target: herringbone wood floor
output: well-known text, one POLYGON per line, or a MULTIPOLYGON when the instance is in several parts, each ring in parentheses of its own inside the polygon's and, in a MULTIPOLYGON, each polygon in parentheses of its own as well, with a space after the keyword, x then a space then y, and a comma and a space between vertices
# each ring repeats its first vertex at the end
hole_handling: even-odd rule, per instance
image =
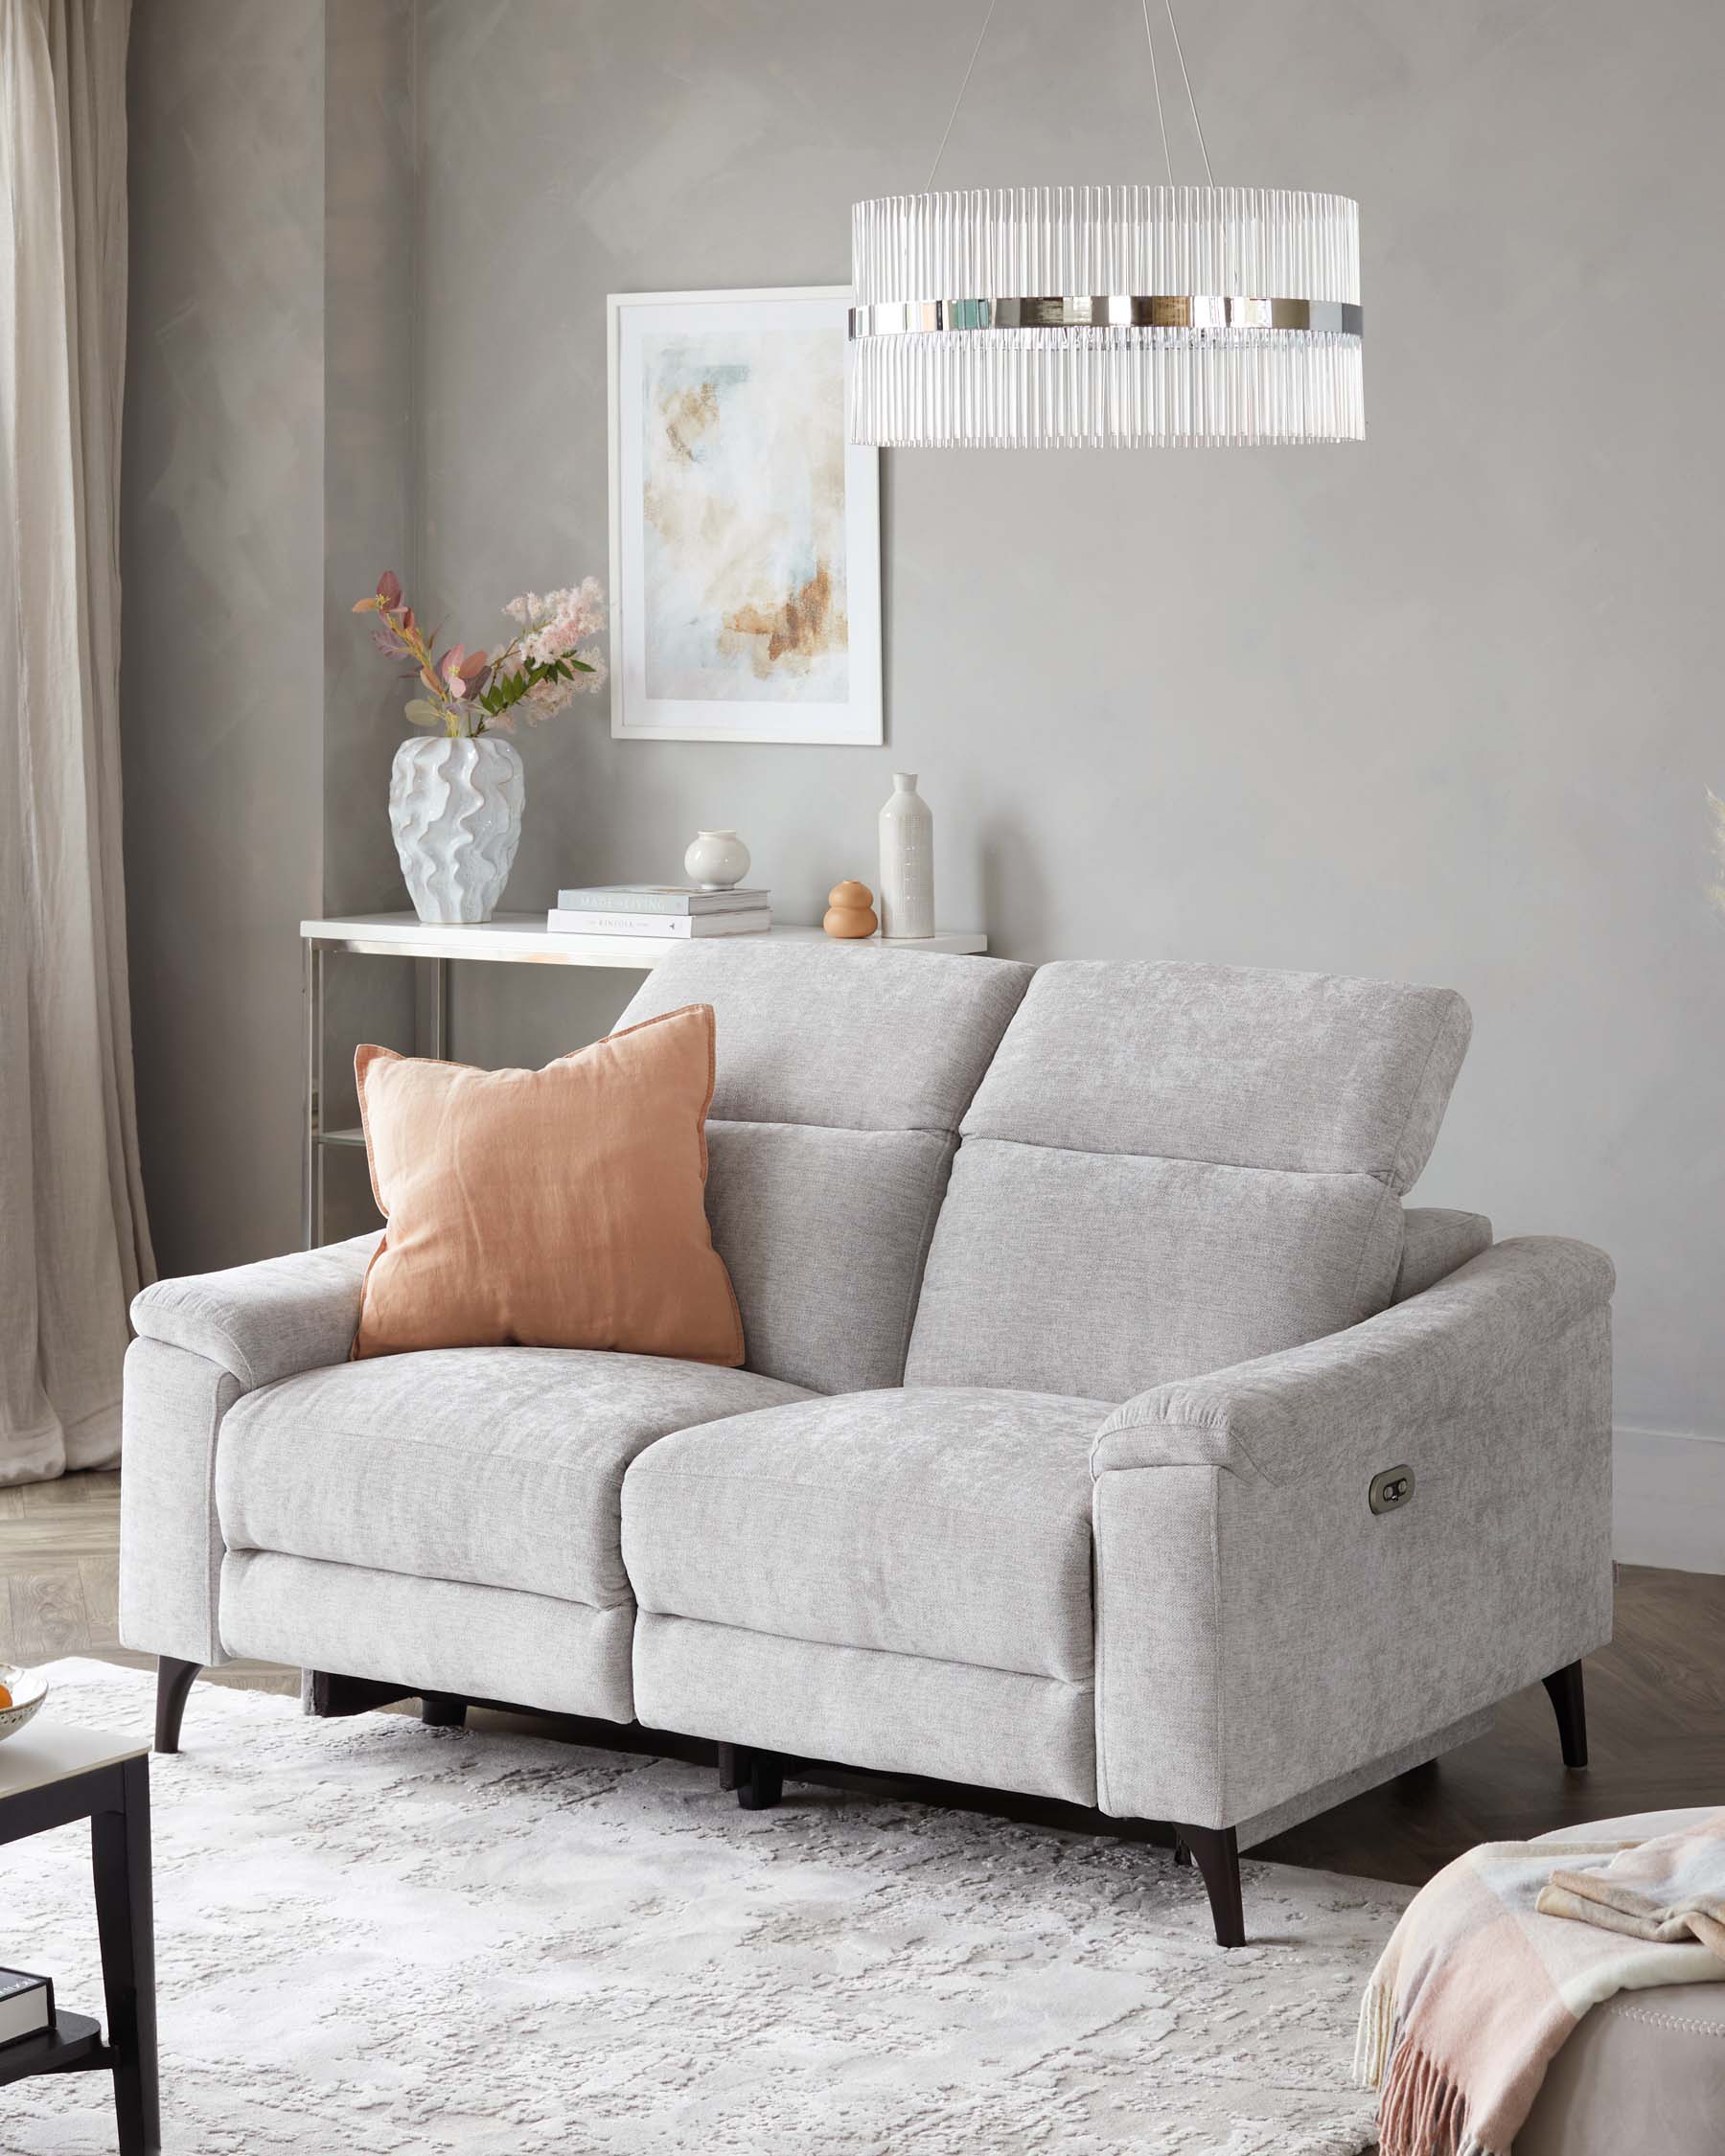
MULTIPOLYGON (((1539 1686, 1503 1705, 1495 1732, 1438 1762, 1343 1805, 1261 1846, 1258 1855, 1414 1884, 1478 1841, 1517 1838, 1564 1823, 1667 1806, 1725 1802, 1725 1577, 1625 1567, 1618 1590, 1616 1641, 1586 1666, 1592 1769, 1572 1776, 1561 1765, 1552 1710, 1539 1686)), ((50 1483, 0 1490, 0 1658, 29 1664, 78 1653, 140 1666, 150 1660, 119 1649, 116 1623, 118 1476, 84 1474, 50 1483)), ((217 1680, 268 1689, 297 1690, 297 1673, 260 1663, 233 1663, 217 1680)), ((1018 1816, 1072 1817, 1065 1808, 1000 1801, 1018 1816)), ((555 1734, 560 1724, 534 1725, 555 1734)))
MULTIPOLYGON (((0 1488, 0 1659, 30 1666, 70 1655, 84 1655, 135 1667, 153 1667, 153 1657, 130 1653, 119 1645, 117 1601, 120 1477, 113 1473, 80 1473, 46 1482, 0 1488)), ((236 1662, 212 1674, 215 1680, 256 1689, 298 1691, 298 1673, 262 1663, 236 1662)))

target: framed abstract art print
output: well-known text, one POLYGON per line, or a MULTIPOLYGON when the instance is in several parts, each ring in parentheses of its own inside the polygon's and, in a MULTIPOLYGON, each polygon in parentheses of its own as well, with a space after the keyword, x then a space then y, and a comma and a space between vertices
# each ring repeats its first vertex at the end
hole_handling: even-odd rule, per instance
POLYGON ((621 739, 879 745, 883 740, 878 452, 847 442, 848 287, 772 290, 611 295, 609 305, 612 733, 621 739))

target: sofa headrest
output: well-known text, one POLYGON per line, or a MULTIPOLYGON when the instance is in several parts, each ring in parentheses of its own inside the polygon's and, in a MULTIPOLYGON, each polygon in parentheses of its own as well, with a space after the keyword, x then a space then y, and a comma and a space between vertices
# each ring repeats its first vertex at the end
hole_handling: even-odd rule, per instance
POLYGON ((1032 975, 1030 966, 982 957, 894 951, 877 943, 787 942, 764 936, 697 940, 668 955, 648 978, 618 1022, 629 1024, 690 1003, 710 1003, 717 1014, 717 1081, 711 1114, 722 1119, 821 1125, 865 1130, 955 1130, 1032 975))
POLYGON ((963 1134, 1090 1152, 1176 1158, 1275 1170, 1369 1174, 1399 1193, 1410 1189, 1428 1159, 1471 1034, 1468 1007, 1454 990, 1355 978, 1171 962, 1056 962, 1039 968, 963 1121, 963 1134))

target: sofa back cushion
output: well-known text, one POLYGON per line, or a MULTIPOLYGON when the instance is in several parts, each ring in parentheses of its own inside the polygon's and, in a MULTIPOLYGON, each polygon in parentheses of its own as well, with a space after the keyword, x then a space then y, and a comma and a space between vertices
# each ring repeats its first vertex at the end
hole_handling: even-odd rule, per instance
POLYGON ((1452 990, 1181 963, 1054 963, 1039 970, 973 1101, 927 1266, 907 1369, 908 1384, 997 1385, 1109 1399, 1319 1338, 1385 1309, 1393 1294, 1402 1247, 1401 1200, 1427 1159, 1471 1030, 1466 1005, 1452 990))
POLYGON ((1028 985, 1031 968, 998 960, 891 951, 873 943, 798 942, 765 937, 696 941, 664 958, 618 1021, 629 1024, 696 1000, 716 1011, 718 1077, 707 1124, 709 1222, 742 1306, 747 1367, 816 1390, 835 1392, 899 1385, 923 1268, 964 1113, 1028 985))

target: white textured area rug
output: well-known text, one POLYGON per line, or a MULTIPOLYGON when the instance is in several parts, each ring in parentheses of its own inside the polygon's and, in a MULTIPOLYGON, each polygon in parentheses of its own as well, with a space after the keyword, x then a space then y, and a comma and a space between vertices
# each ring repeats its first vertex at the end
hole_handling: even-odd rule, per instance
MULTIPOLYGON (((517 1736, 428 1731, 405 1715, 312 1722, 290 1700, 198 1685, 188 1709, 184 1755, 152 1763, 164 2144, 171 2156, 462 2151, 462 2156, 687 2156, 776 2149, 797 2156, 987 2156, 1059 2150, 1095 2156, 1351 2156, 1371 2145, 1371 2101, 1347 2084, 1357 1996, 1406 1896, 1397 1889, 1248 1862, 1248 1948, 1226 1955, 1213 1945, 1201 1885, 1160 1849, 792 1785, 780 1810, 748 1815, 716 1790, 712 1772, 517 1736)), ((85 1830, 75 1827, 0 1848, 0 1961, 54 1974, 68 2007, 101 2011, 85 1830)), ((7 2090, 0 2137, 9 2156, 112 2150, 106 2078, 93 2076, 7 2090)), ((63 1663, 44 1714, 144 1733, 152 1689, 134 1673, 63 1663)))

